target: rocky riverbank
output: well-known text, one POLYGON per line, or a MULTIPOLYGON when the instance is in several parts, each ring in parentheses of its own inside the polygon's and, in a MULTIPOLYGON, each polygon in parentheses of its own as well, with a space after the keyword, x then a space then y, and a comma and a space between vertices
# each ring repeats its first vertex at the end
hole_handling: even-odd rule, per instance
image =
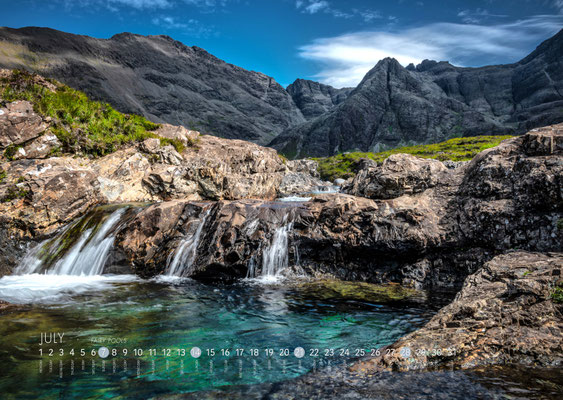
MULTIPOLYGON (((548 366, 561 363, 561 308, 557 294, 561 287, 563 224, 563 125, 537 129, 478 154, 471 162, 452 165, 402 154, 392 155, 380 165, 366 160, 356 176, 345 185, 342 193, 315 195, 310 201, 276 202, 274 198, 310 192, 329 183, 319 180, 315 161, 286 161, 273 150, 242 141, 217 138, 169 125, 147 126, 153 129, 103 155, 62 152, 60 138, 51 134, 62 122, 40 114, 29 101, 1 102, 0 123, 0 275, 10 274, 31 244, 54 235, 63 226, 103 204, 136 203, 117 224, 108 226, 114 242, 101 269, 106 272, 133 272, 145 278, 168 272, 207 282, 226 282, 271 271, 376 283, 398 283, 412 288, 460 292, 453 303, 442 310, 427 326, 396 343, 392 349, 407 347, 414 349, 456 348, 455 355, 423 355, 413 360, 394 354, 359 364, 354 372, 368 373, 384 368, 401 370, 443 367, 466 368, 483 364, 515 362, 548 366)), ((59 90, 54 83, 35 77, 33 82, 48 91, 59 90)), ((72 134, 90 144, 78 128, 72 134)))

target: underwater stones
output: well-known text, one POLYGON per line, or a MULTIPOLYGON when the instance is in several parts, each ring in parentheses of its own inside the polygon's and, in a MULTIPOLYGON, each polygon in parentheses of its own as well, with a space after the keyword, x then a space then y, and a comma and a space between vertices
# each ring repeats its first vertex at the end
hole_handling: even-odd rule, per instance
POLYGON ((420 301, 424 299, 424 293, 414 289, 408 288, 395 284, 380 285, 363 282, 355 282, 336 280, 319 279, 308 282, 300 283, 298 285, 300 292, 319 299, 341 299, 355 301, 382 303, 420 301))

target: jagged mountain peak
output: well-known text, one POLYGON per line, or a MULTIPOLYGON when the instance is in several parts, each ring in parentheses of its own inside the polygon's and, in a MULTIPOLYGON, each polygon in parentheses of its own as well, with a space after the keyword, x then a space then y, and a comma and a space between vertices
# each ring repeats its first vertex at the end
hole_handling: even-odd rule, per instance
POLYGON ((396 59, 386 58, 378 62, 365 76, 358 86, 347 96, 346 100, 331 110, 299 126, 290 128, 270 143, 273 147, 294 157, 330 155, 347 151, 379 151, 386 148, 412 144, 438 142, 452 137, 491 134, 509 134, 522 133, 535 127, 563 122, 563 31, 541 44, 530 56, 515 64, 468 68, 457 67, 445 61, 424 60, 416 67, 412 64, 406 69, 396 59))

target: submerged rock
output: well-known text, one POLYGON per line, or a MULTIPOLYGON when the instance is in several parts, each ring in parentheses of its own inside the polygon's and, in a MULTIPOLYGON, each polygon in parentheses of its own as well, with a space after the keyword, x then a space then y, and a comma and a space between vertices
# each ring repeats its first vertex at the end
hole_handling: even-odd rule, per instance
POLYGON ((378 303, 383 303, 413 301, 420 301, 424 299, 424 294, 423 292, 408 288, 395 284, 379 285, 362 282, 356 282, 322 279, 298 284, 300 293, 314 297, 318 299, 337 299, 378 303))

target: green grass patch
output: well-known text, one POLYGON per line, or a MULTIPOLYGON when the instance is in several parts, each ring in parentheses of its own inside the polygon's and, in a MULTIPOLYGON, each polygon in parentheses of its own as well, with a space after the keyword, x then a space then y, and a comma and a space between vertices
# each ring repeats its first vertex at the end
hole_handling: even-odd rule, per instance
POLYGON ((553 291, 551 295, 552 300, 555 302, 559 303, 563 303, 563 287, 559 286, 556 286, 553 291))
POLYGON ((60 83, 56 83, 57 90, 53 92, 44 86, 37 83, 36 76, 28 72, 15 70, 9 77, 0 80, 0 95, 4 101, 28 100, 32 103, 36 112, 44 117, 51 117, 54 121, 51 131, 62 143, 61 152, 66 153, 83 154, 99 157, 113 152, 126 144, 143 141, 148 138, 159 138, 162 145, 172 144, 180 153, 185 147, 179 140, 162 138, 153 133, 160 125, 151 122, 141 116, 121 113, 112 108, 109 104, 90 100, 85 94, 60 83))
POLYGON ((29 192, 28 190, 19 187, 15 185, 9 187, 5 194, 0 200, 0 202, 9 202, 16 199, 20 199, 26 197, 29 192))
POLYGON ((5 172, 4 170, 0 168, 0 183, 2 183, 5 179, 7 176, 6 170, 5 172))
POLYGON ((417 145, 413 146, 401 147, 377 153, 365 152, 358 152, 344 153, 329 157, 319 158, 312 158, 319 163, 319 172, 323 179, 332 181, 337 178, 342 178, 346 179, 354 176, 356 172, 356 167, 360 159, 367 158, 380 163, 393 154, 404 153, 411 154, 418 157, 436 159, 443 161, 447 160, 458 161, 467 161, 472 159, 475 155, 484 150, 496 146, 502 141, 513 136, 505 135, 507 136, 482 136, 455 138, 437 144, 417 145))
POLYGON ((7 160, 12 161, 13 161, 14 157, 17 152, 21 147, 20 145, 16 145, 10 144, 4 151, 4 155, 7 160))

